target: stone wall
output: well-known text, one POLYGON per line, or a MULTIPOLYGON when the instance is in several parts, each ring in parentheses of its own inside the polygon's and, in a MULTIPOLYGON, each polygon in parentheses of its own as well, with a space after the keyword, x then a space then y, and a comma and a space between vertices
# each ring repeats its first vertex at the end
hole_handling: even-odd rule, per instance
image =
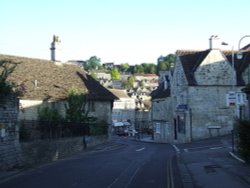
POLYGON ((20 165, 21 159, 21 151, 19 141, 19 136, 17 120, 18 118, 19 105, 19 101, 15 96, 11 95, 2 100, 1 99, 0 106, 0 170, 3 170, 11 168, 20 165))
MULTIPOLYGON (((22 153, 22 166, 29 167, 39 165, 72 156, 73 155, 84 150, 84 148, 83 137, 78 137, 74 138, 69 138, 54 140, 40 140, 32 142, 27 142, 21 143, 22 153)), ((108 138, 107 136, 92 136, 86 138, 87 146, 87 148, 100 144, 107 142, 108 138)))

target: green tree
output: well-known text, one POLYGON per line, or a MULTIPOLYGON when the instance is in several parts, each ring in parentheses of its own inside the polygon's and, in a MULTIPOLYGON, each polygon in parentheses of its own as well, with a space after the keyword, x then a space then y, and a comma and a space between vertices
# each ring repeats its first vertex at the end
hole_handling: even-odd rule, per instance
POLYGON ((45 107, 39 107, 38 110, 38 120, 39 120, 41 124, 47 125, 53 123, 53 125, 57 125, 57 123, 59 123, 63 118, 58 109, 54 109, 50 108, 47 106, 45 107))
POLYGON ((119 80, 120 78, 120 73, 118 69, 116 68, 114 68, 111 72, 111 76, 113 80, 119 80))
POLYGON ((127 63, 123 63, 125 64, 121 64, 120 70, 123 72, 126 72, 128 70, 129 66, 129 64, 127 63))
POLYGON ((67 102, 65 105, 66 113, 66 120, 70 122, 83 122, 87 121, 89 112, 87 106, 87 101, 86 96, 75 88, 71 88, 68 93, 67 102))
POLYGON ((176 55, 174 54, 170 54, 168 55, 164 57, 165 56, 160 56, 157 61, 157 65, 158 71, 163 71, 170 70, 171 66, 173 66, 175 62, 176 58, 176 55))
POLYGON ((135 73, 140 73, 138 74, 144 73, 144 67, 141 65, 135 65, 134 72, 135 73))
POLYGON ((91 76, 96 80, 98 80, 96 72, 92 70, 91 72, 91 76))
POLYGON ((93 56, 89 58, 90 59, 86 61, 86 68, 90 70, 94 70, 101 69, 102 68, 101 63, 101 59, 96 56, 93 56))
POLYGON ((17 88, 15 84, 11 82, 7 81, 8 76, 14 71, 18 63, 15 63, 8 60, 1 60, 0 63, 0 102, 4 102, 5 95, 6 96, 7 96, 12 93, 21 94, 19 90, 17 90, 17 88))
POLYGON ((134 76, 129 76, 127 80, 123 82, 123 86, 127 89, 132 89, 134 85, 135 80, 134 76))

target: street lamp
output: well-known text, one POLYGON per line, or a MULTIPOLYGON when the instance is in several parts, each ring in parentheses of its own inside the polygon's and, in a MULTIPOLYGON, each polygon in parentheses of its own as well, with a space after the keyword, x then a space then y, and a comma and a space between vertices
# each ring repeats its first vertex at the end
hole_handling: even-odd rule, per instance
POLYGON ((242 51, 243 51, 245 50, 241 50, 240 46, 241 42, 244 38, 250 37, 250 35, 246 35, 244 36, 239 40, 238 47, 237 59, 242 59, 243 56, 242 51))

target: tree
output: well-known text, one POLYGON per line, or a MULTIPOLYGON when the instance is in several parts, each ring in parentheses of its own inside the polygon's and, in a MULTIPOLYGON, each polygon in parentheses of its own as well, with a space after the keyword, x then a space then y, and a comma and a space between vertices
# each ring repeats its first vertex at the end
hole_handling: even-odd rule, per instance
POLYGON ((129 64, 128 63, 124 63, 123 65, 122 63, 120 68, 122 72, 126 72, 128 70, 129 66, 129 64))
POLYGON ((171 66, 175 63, 176 57, 176 55, 174 54, 170 54, 168 55, 164 57, 165 56, 160 56, 157 61, 157 64, 158 72, 161 71, 163 71, 170 70, 171 66))
POLYGON ((138 74, 143 73, 144 73, 144 69, 142 65, 135 65, 134 73, 140 73, 138 74))
POLYGON ((87 101, 86 96, 75 88, 71 88, 68 93, 67 102, 65 105, 66 113, 66 120, 70 122, 83 122, 87 121, 89 112, 87 106, 87 101))
POLYGON ((129 76, 127 80, 123 81, 123 86, 127 89, 132 89, 134 85, 135 80, 134 76, 129 76))
POLYGON ((92 70, 94 70, 101 69, 102 65, 101 67, 101 59, 96 56, 92 56, 91 58, 90 56, 90 59, 86 61, 86 68, 92 70))
POLYGON ((120 78, 120 73, 118 69, 116 68, 114 68, 111 72, 111 76, 113 80, 119 80, 120 78))
MULTIPOLYGON (((0 96, 1 100, 4 96, 10 95, 8 94, 12 93, 15 88, 15 87, 14 83, 8 82, 7 79, 9 75, 13 72, 17 65, 18 64, 7 60, 3 60, 1 61, 0 62, 0 96)), ((16 92, 18 92, 17 90, 16 92)))

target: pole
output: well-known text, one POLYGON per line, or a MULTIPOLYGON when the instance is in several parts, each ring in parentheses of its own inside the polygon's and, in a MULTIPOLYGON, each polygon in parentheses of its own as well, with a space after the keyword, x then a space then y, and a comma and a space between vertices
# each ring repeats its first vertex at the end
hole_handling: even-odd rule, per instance
POLYGON ((234 54, 234 47, 232 44, 232 66, 233 70, 232 68, 233 72, 233 73, 232 77, 233 75, 232 83, 232 91, 235 92, 235 89, 234 91, 235 87, 234 88, 235 84, 235 75, 236 77, 235 72, 235 67, 234 54))

